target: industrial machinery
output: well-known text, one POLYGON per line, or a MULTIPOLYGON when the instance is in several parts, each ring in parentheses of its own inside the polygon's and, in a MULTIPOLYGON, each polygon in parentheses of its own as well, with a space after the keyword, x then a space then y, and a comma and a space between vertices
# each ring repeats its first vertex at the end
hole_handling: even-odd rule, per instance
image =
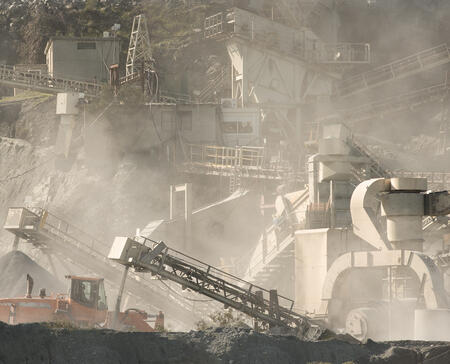
MULTIPOLYGON (((13 250, 19 249, 19 240, 27 244, 31 244, 42 252, 48 259, 52 273, 57 276, 54 260, 59 260, 67 264, 73 264, 84 272, 88 272, 105 278, 105 282, 111 287, 115 287, 120 280, 123 267, 106 258, 109 246, 93 236, 46 210, 36 208, 10 207, 3 228, 15 235, 13 250)), ((171 311, 171 317, 181 322, 189 322, 193 323, 200 318, 197 312, 193 312, 192 307, 177 297, 167 300, 166 292, 155 286, 155 282, 143 276, 131 275, 127 285, 127 292, 143 302, 150 303, 149 310, 155 312, 162 310, 166 312, 171 311)))
MULTIPOLYGON (((162 278, 171 280, 244 313, 268 326, 296 327, 301 337, 319 338, 323 330, 310 322, 326 320, 326 325, 334 330, 346 332, 361 340, 371 338, 376 340, 413 338, 420 339, 449 340, 450 308, 442 272, 434 259, 423 251, 423 236, 428 217, 432 217, 433 221, 450 213, 450 195, 447 191, 429 192, 426 178, 374 178, 363 181, 354 187, 353 182, 361 176, 355 176, 352 166, 361 164, 368 175, 385 174, 366 156, 345 155, 350 149, 330 138, 322 149, 330 152, 328 157, 312 157, 310 197, 316 195, 328 203, 331 216, 324 225, 297 227, 290 233, 295 255, 295 285, 296 307, 284 308, 277 302, 280 297, 276 291, 265 291, 256 285, 235 277, 147 238, 116 238, 109 254, 109 258, 138 272, 149 272, 162 278)), ((336 132, 341 135, 343 130, 338 128, 336 132)))
POLYGON ((369 244, 370 248, 365 251, 344 253, 332 263, 323 282, 323 310, 337 315, 331 319, 336 319, 345 305, 347 314, 345 323, 346 331, 357 337, 365 338, 370 337, 376 338, 387 337, 399 338, 410 337, 413 332, 416 339, 448 340, 450 336, 450 308, 442 274, 435 262, 429 255, 423 253, 423 216, 444 216, 450 214, 450 195, 448 191, 436 192, 427 191, 427 180, 419 178, 378 178, 365 181, 358 185, 352 195, 350 205, 354 234, 369 244), (352 299, 344 299, 342 287, 345 281, 350 286, 364 286, 363 290, 353 293, 352 299))
POLYGON ((296 302, 301 308, 318 315, 326 315, 328 324, 335 330, 341 329, 361 340, 371 338, 376 340, 399 339, 448 340, 450 336, 450 308, 442 272, 431 256, 423 252, 423 216, 444 216, 450 213, 450 196, 448 192, 428 192, 426 178, 374 178, 360 183, 353 192, 350 199, 351 227, 334 227, 299 230, 295 232, 296 240, 296 302))
POLYGON ((324 337, 328 331, 316 323, 312 323, 308 318, 293 311, 293 301, 285 297, 278 295, 276 290, 267 290, 244 281, 230 274, 215 268, 205 263, 169 248, 162 242, 156 242, 146 238, 137 238, 117 237, 113 242, 108 258, 126 266, 124 278, 130 266, 138 272, 148 272, 161 278, 173 281, 181 285, 183 289, 188 289, 202 294, 229 307, 246 314, 254 319, 256 328, 272 328, 276 327, 295 331, 299 337, 309 340, 316 340, 324 337), (289 308, 283 306, 283 304, 290 304, 289 308), (146 246, 147 242, 152 246, 146 246))
POLYGON ((242 276, 251 283, 276 287, 286 295, 295 296, 295 309, 312 317, 325 318, 331 330, 348 332, 360 340, 413 339, 450 340, 450 312, 445 273, 450 245, 446 234, 449 230, 450 196, 447 191, 434 192, 429 189, 448 189, 448 177, 444 172, 440 181, 432 179, 432 175, 411 172, 406 179, 400 172, 386 170, 345 126, 329 124, 323 127, 323 136, 318 142, 319 153, 310 157, 308 163, 308 186, 303 190, 280 194, 276 201, 276 219, 262 236, 248 261, 238 263, 246 268, 242 276))
POLYGON ((58 294, 50 296, 46 295, 45 289, 41 289, 39 297, 32 297, 33 281, 32 277, 27 274, 27 293, 25 297, 0 299, 0 320, 11 325, 36 322, 67 322, 80 327, 98 327, 111 328, 126 331, 152 332, 164 328, 164 316, 161 312, 153 317, 154 327, 148 324, 150 317, 146 312, 135 309, 129 309, 124 312, 108 311, 106 295, 103 279, 73 276, 66 276, 70 281, 70 287, 69 294, 58 294))
POLYGON ((156 96, 159 90, 158 77, 154 69, 154 59, 153 59, 146 19, 144 15, 141 14, 134 17, 130 38, 126 64, 126 73, 125 77, 119 79, 118 74, 119 70, 117 65, 111 68, 111 79, 117 80, 113 85, 115 88, 116 95, 118 87, 127 83, 141 81, 144 94, 148 97, 149 100, 156 96))

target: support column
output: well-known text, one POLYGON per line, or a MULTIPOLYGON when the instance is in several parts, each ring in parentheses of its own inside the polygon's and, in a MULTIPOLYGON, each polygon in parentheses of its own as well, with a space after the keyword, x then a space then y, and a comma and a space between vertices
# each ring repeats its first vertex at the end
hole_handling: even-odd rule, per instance
POLYGON ((176 204, 176 192, 175 187, 176 186, 172 185, 170 187, 170 205, 169 216, 170 220, 173 220, 175 218, 176 204))
POLYGON ((59 124, 58 130, 55 148, 55 153, 58 155, 63 155, 66 159, 69 155, 72 140, 72 136, 75 125, 75 115, 61 115, 60 126, 59 124))
POLYGON ((330 182, 330 195, 329 199, 330 205, 330 226, 331 228, 335 228, 336 226, 336 217, 335 198, 335 193, 334 183, 335 183, 332 179, 330 182))
POLYGON ((183 217, 184 221, 183 232, 183 249, 186 251, 190 251, 192 248, 192 183, 188 183, 181 185, 170 185, 170 219, 176 219, 176 192, 184 192, 184 210, 183 217))
POLYGON ((66 168, 65 163, 68 159, 71 147, 73 130, 74 130, 75 126, 76 115, 79 113, 78 106, 80 100, 81 94, 74 92, 68 92, 64 93, 57 93, 56 115, 60 115, 60 119, 55 146, 55 154, 58 156, 57 161, 62 169, 66 168))
POLYGON ((191 251, 192 247, 192 184, 188 182, 185 186, 185 206, 184 210, 185 228, 185 239, 184 243, 186 251, 191 251))
POLYGON ((57 274, 56 268, 53 261, 51 254, 48 252, 45 254, 47 255, 47 259, 48 259, 51 270, 51 271, 56 278, 57 274))
POLYGON ((121 302, 124 289, 127 276, 129 268, 129 266, 125 266, 122 277, 117 297, 115 308, 113 319, 112 326, 113 329, 117 329, 117 322, 120 311, 121 302))
POLYGON ((18 249, 18 247, 20 239, 17 235, 16 237, 15 235, 13 244, 12 249, 12 251, 17 251, 18 249))

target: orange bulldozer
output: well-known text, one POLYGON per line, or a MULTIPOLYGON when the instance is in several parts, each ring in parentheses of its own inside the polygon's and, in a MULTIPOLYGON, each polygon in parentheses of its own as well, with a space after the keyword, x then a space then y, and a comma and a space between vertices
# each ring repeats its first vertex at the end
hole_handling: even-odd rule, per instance
POLYGON ((70 281, 70 289, 69 294, 61 294, 46 296, 45 289, 41 289, 39 297, 32 297, 33 280, 31 276, 27 274, 27 295, 23 298, 8 298, 0 299, 0 321, 13 325, 17 324, 43 322, 67 322, 77 327, 90 328, 107 328, 126 331, 151 332, 164 330, 164 316, 161 311, 156 315, 152 316, 141 310, 135 309, 128 309, 124 312, 108 311, 104 282, 103 278, 92 278, 73 276, 66 276, 70 281), (154 322, 153 328, 148 322, 154 322))

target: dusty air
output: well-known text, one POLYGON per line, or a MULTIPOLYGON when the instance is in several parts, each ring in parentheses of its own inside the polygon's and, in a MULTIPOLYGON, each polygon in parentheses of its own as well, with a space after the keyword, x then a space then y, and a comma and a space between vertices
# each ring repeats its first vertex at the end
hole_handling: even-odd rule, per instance
POLYGON ((0 363, 62 363, 313 364, 450 363, 450 48, 450 2, 443 0, 14 0, 0 1, 0 363))

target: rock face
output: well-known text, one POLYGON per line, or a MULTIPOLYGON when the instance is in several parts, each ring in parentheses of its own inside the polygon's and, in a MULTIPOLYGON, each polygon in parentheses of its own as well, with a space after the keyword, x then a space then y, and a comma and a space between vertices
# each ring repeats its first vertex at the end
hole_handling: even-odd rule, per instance
POLYGON ((12 105, 7 105, 0 108, 0 137, 2 136, 9 137, 13 137, 15 133, 15 123, 19 116, 19 113, 21 109, 20 105, 14 104, 12 105))
POLYGON ((106 330, 78 330, 51 328, 39 324, 11 326, 0 324, 0 363, 51 363, 55 364, 64 363, 104 363, 117 364, 122 363, 133 364, 137 363, 232 364, 269 364, 343 363, 376 363, 409 364, 422 362, 438 364, 448 363, 450 359, 450 343, 416 343, 412 342, 369 344, 352 344, 336 340, 314 343, 301 341, 291 336, 272 336, 256 333, 249 329, 236 328, 218 329, 186 333, 123 333, 106 330))

